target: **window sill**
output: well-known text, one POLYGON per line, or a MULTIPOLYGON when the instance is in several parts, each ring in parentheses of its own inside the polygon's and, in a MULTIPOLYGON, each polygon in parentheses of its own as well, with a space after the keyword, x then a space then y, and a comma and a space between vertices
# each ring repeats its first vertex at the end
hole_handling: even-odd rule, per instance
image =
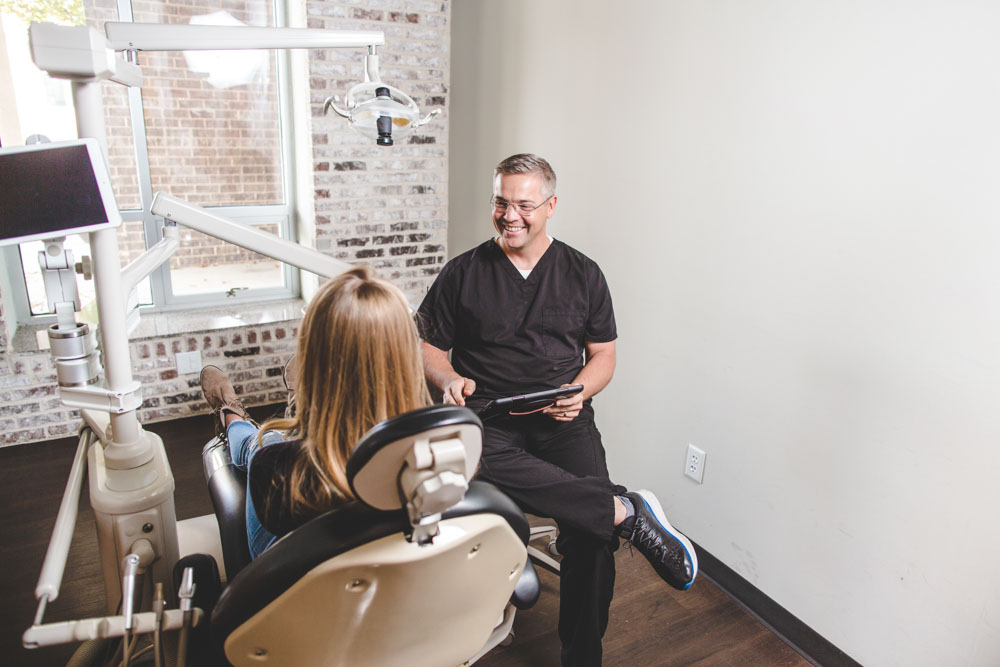
MULTIPOLYGON (((144 313, 139 323, 129 337, 130 341, 144 341, 163 337, 223 330, 296 321, 301 319, 305 303, 301 298, 276 301, 262 302, 178 311, 144 313)), ((46 331, 49 325, 22 325, 17 328, 8 352, 14 354, 29 354, 49 350, 49 343, 46 331)))

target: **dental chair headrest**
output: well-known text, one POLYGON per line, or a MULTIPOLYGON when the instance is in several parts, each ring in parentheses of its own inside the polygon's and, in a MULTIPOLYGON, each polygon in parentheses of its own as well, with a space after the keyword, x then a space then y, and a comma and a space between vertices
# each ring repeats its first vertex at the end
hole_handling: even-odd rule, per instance
POLYGON ((406 508, 419 542, 433 536, 438 515, 461 500, 478 465, 482 447, 482 423, 470 409, 449 405, 437 405, 408 412, 380 423, 367 433, 356 446, 347 464, 347 479, 356 497, 369 506, 382 510, 406 508), (416 530, 423 524, 428 524, 428 531, 416 530))

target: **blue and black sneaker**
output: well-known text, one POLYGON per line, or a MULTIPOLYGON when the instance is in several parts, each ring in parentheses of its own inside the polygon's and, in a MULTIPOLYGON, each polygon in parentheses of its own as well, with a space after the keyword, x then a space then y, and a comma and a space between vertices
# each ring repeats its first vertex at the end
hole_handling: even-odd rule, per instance
POLYGON ((676 589, 685 590, 691 586, 697 574, 697 557, 691 541, 671 526, 666 517, 658 500, 653 493, 647 490, 625 493, 635 507, 635 516, 627 519, 623 524, 622 537, 626 538, 650 563, 661 578, 676 589))

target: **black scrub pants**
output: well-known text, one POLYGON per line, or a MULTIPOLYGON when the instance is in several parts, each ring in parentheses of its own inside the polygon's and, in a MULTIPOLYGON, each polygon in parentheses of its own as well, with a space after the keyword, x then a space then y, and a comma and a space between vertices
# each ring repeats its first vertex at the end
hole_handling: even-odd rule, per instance
POLYGON ((561 555, 559 635, 562 645, 562 665, 601 665, 602 653, 601 641, 607 626, 615 579, 614 551, 619 547, 615 529, 613 496, 627 491, 609 480, 604 450, 591 405, 585 405, 577 418, 570 422, 558 422, 547 415, 539 414, 493 418, 484 424, 484 445, 480 477, 498 486, 526 512, 554 519, 559 527, 557 547, 561 555))

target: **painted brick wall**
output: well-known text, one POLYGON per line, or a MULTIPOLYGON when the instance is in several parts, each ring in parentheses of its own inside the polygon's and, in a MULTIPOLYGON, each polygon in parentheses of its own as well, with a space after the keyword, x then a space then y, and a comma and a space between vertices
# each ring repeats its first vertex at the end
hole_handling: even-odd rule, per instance
MULTIPOLYGON (((445 260, 447 216, 447 122, 436 120, 388 152, 354 134, 335 130, 343 121, 337 116, 319 116, 324 99, 335 94, 341 102, 346 91, 363 77, 362 60, 344 50, 323 52, 311 61, 311 100, 313 105, 317 232, 317 248, 347 261, 367 261, 399 285, 416 304, 445 260)), ((448 103, 450 2, 422 0, 370 0, 352 3, 309 3, 308 26, 313 28, 384 30, 387 46, 381 50, 381 78, 412 95, 424 114, 448 103)))
MULTIPOLYGON (((362 79, 362 52, 358 50, 312 51, 309 61, 316 217, 316 248, 346 261, 367 263, 401 287, 415 306, 445 261, 447 217, 447 112, 441 115, 417 135, 388 148, 378 147, 350 131, 340 117, 320 115, 323 101, 331 93, 341 101, 349 88, 362 79)), ((154 422, 208 411, 201 397, 197 374, 178 375, 175 353, 200 349, 203 361, 224 367, 249 406, 284 401, 281 367, 296 345, 297 320, 270 324, 191 333, 131 341, 134 374, 143 384, 142 422, 154 422)), ((362 0, 331 2, 311 0, 307 5, 309 28, 383 30, 388 44, 380 50, 382 79, 412 95, 423 112, 448 106, 450 0, 362 0)), ((78 413, 59 403, 54 368, 47 352, 14 352, 0 333, 0 446, 38 441, 72 434, 80 425, 78 413)), ((134 254, 140 251, 132 239, 120 236, 134 254)), ((0 326, 9 310, 0 308, 0 326)))
POLYGON ((204 364, 213 364, 227 370, 237 391, 249 406, 285 402, 286 393, 281 373, 285 361, 294 353, 298 331, 297 324, 292 322, 262 327, 231 329, 219 332, 201 332, 148 341, 134 342, 131 347, 135 376, 144 385, 144 399, 140 413, 141 421, 159 421, 207 411, 207 404, 203 401, 197 374, 178 375, 174 354, 200 350, 204 364))

